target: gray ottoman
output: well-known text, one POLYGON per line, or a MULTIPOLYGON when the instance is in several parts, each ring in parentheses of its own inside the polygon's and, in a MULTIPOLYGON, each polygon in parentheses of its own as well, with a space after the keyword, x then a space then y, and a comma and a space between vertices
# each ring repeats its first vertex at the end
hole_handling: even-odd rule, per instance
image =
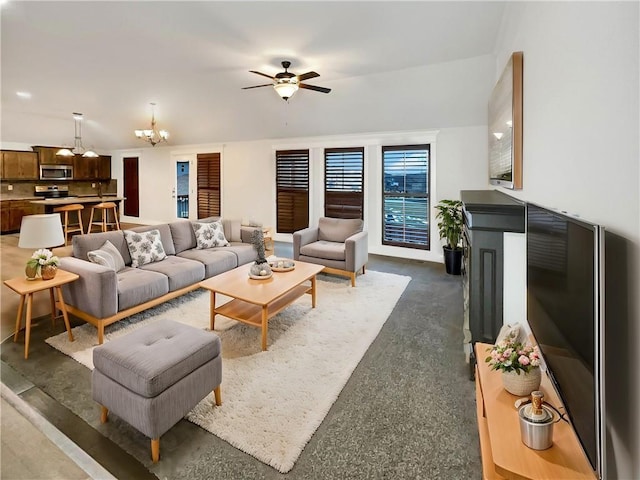
POLYGON ((151 439, 152 460, 155 464, 159 458, 159 438, 182 418, 213 390, 216 404, 221 405, 220 387, 222 374, 221 341, 215 333, 167 320, 161 320, 95 348, 93 355, 94 369, 92 375, 92 398, 102 406, 101 421, 106 423, 109 410, 114 413, 151 439))

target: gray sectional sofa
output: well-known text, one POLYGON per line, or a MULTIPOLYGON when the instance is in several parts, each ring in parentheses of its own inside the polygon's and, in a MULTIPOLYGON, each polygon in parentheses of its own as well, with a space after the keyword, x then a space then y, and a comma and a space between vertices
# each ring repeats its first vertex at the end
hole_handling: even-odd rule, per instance
MULTIPOLYGON (((239 221, 221 220, 228 246, 218 246, 211 248, 199 248, 191 221, 179 220, 171 223, 139 227, 129 230, 141 234, 155 230, 159 231, 165 258, 133 268, 129 245, 123 231, 113 231, 73 236, 73 256, 61 258, 60 268, 78 274, 81 278, 62 287, 68 312, 98 327, 98 344, 103 344, 105 327, 119 320, 198 288, 200 281, 256 260, 258 252, 250 242, 254 227, 243 227, 239 221), (100 252, 106 241, 110 242, 123 258, 116 260, 116 265, 95 263, 96 251, 100 252)), ((220 219, 212 217, 197 222, 209 223, 220 219)))

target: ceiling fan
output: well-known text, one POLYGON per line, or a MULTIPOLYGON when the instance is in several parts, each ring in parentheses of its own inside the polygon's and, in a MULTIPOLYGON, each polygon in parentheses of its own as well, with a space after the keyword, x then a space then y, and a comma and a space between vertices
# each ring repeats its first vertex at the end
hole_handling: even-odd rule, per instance
POLYGON ((281 61, 282 66, 285 70, 273 76, 257 71, 250 71, 250 72, 272 79, 272 83, 241 88, 243 89, 249 89, 269 86, 273 86, 277 93, 286 101, 300 88, 307 89, 324 93, 329 93, 332 89, 306 84, 301 82, 308 79, 321 76, 317 73, 312 71, 300 75, 296 75, 287 71, 291 64, 289 61, 281 61))

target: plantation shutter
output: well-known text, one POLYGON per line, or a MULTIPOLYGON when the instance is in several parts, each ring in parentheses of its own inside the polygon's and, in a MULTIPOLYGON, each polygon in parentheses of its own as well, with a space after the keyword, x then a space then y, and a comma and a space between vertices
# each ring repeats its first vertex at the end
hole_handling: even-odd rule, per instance
POLYGON ((364 148, 343 148, 325 149, 325 216, 329 217, 353 219, 357 218, 364 219, 364 148))
POLYGON ((277 228, 278 233, 291 233, 309 226, 309 150, 288 150, 284 151, 276 151, 277 228))
POLYGON ((391 245, 419 249, 429 249, 429 205, 430 201, 429 188, 429 163, 430 145, 385 146, 382 148, 383 158, 383 210, 382 214, 383 232, 382 244, 391 245))
POLYGON ((197 198, 198 218, 202 218, 221 215, 221 191, 220 180, 221 176, 220 153, 197 154, 197 198))

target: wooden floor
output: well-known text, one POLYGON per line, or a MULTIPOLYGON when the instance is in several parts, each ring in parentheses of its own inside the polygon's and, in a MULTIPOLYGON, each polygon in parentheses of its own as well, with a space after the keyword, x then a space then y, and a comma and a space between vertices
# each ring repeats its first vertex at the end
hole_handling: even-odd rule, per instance
MULTIPOLYGON (((18 276, 23 275, 26 263, 35 249, 18 248, 19 233, 0 235, 0 280, 4 280, 18 276)), ((0 340, 4 340, 13 334, 19 300, 19 296, 3 284, 1 288, 0 299, 0 312, 1 316, 0 329, 0 340)), ((48 314, 50 310, 48 294, 34 294, 33 311, 33 318, 48 314)), ((71 252, 71 246, 52 248, 54 254, 60 256, 68 256, 71 252)), ((137 226, 136 224, 121 224, 122 229, 131 228, 137 226)))

